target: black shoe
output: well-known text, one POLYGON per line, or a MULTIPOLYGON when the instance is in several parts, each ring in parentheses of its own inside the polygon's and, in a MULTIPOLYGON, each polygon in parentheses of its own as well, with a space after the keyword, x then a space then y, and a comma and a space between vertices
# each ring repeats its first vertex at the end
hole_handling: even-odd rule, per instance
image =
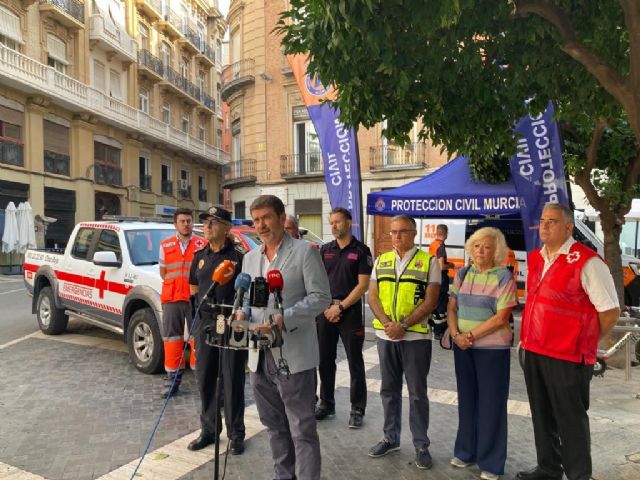
POLYGON ((427 447, 423 448, 416 448, 416 454, 415 465, 420 469, 426 470, 432 468, 433 464, 432 458, 427 447))
POLYGON ((362 427, 363 423, 363 413, 360 409, 355 409, 351 411, 348 427, 352 429, 358 429, 362 427))
POLYGON ((538 467, 536 467, 530 470, 518 472, 515 478, 519 480, 561 480, 563 476, 562 473, 554 475, 550 475, 538 467))
POLYGON ((320 421, 325 419, 329 417, 333 417, 335 414, 335 407, 331 407, 331 408, 320 405, 320 406, 316 407, 315 414, 315 416, 316 420, 320 421))
POLYGON ((166 398, 174 395, 178 393, 182 378, 182 371, 180 371, 174 381, 175 373, 167 373, 164 379, 164 385, 165 389, 162 394, 162 398, 166 398))
POLYGON ((400 444, 393 444, 384 439, 369 449, 368 455, 373 458, 381 457, 390 453, 394 451, 400 450, 400 444))
POLYGON ((242 439, 231 439, 230 442, 229 451, 231 455, 241 455, 245 450, 244 440, 242 439))
POLYGON ((211 435, 203 434, 201 433, 199 437, 191 442, 189 444, 187 448, 192 451, 197 451, 215 443, 215 437, 211 435))

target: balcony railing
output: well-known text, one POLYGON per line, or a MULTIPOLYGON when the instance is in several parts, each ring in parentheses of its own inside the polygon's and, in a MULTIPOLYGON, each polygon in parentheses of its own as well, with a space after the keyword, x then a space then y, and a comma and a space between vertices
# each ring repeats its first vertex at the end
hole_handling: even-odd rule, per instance
POLYGON ((222 73, 222 79, 221 92, 222 100, 226 101, 232 94, 250 84, 255 83, 254 71, 255 63, 253 58, 247 58, 249 59, 244 59, 227 66, 222 73))
POLYGON ((202 43, 201 39, 198 35, 192 28, 188 26, 187 22, 185 21, 182 26, 181 33, 189 43, 190 42, 193 52, 196 53, 200 51, 201 43, 202 43))
POLYGON ((95 179, 96 183, 105 185, 109 185, 122 186, 122 171, 121 167, 107 164, 96 161, 94 165, 95 175, 95 179))
POLYGON ((55 6, 56 8, 75 19, 77 21, 84 24, 84 4, 76 0, 40 0, 40 5, 46 6, 47 4, 55 6))
POLYGON ((179 38, 181 34, 182 27, 183 21, 175 12, 168 7, 168 2, 167 2, 164 14, 162 18, 159 23, 159 25, 165 32, 170 38, 175 39, 179 38))
POLYGON ((223 174, 222 185, 225 187, 235 186, 246 183, 251 183, 256 181, 256 160, 244 158, 239 161, 231 162, 223 166, 223 174))
POLYGON ((151 18, 152 21, 161 18, 162 14, 162 7, 161 0, 136 0, 136 5, 151 18))
POLYGON ((14 143, 4 142, 0 140, 0 163, 18 166, 24 166, 24 162, 23 145, 14 143))
POLYGON ((323 175, 324 171, 323 161, 321 152, 315 152, 311 153, 302 154, 282 155, 281 158, 281 176, 284 178, 290 177, 313 176, 323 175))
POLYGON ((199 189, 198 196, 199 201, 204 202, 208 201, 207 200, 207 190, 201 189, 199 189))
POLYGON ((90 41, 102 43, 105 49, 112 51, 119 55, 123 60, 132 62, 136 60, 137 44, 133 38, 127 34, 123 28, 119 28, 109 21, 106 21, 102 14, 95 14, 90 17, 90 24, 89 35, 90 41))
MULTIPOLYGON (((126 130, 138 132, 164 145, 182 149, 212 164, 225 164, 229 158, 227 153, 190 135, 172 128, 160 120, 103 93, 73 78, 56 71, 55 69, 0 44, 0 82, 20 91, 31 95, 35 93, 44 95, 55 103, 59 103, 72 112, 89 113, 96 116, 106 123, 126 130)), ((153 58, 144 53, 140 53, 139 60, 148 61, 153 58)))
POLYGON ((216 59, 215 54, 215 50, 208 45, 203 42, 200 46, 200 54, 207 58, 211 66, 215 66, 216 59))
POLYGON ((70 156, 68 155, 56 153, 51 151, 45 150, 44 153, 44 168, 45 172, 62 175, 69 176, 70 174, 70 156))
POLYGON ((191 194, 192 188, 190 184, 186 189, 182 189, 179 191, 181 199, 189 199, 191 198, 191 194))
POLYGON ((150 175, 144 175, 140 177, 140 189, 146 191, 151 191, 152 189, 152 176, 150 175))
POLYGON ((166 195, 173 195, 173 181, 169 180, 162 180, 161 185, 161 192, 166 195))
POLYGON ((179 90, 195 100, 200 101, 202 93, 199 87, 194 84, 171 67, 165 65, 163 68, 164 70, 164 79, 179 90))
POLYGON ((403 147, 395 145, 381 145, 374 147, 370 147, 370 170, 386 170, 403 169, 424 168, 428 167, 426 143, 418 143, 408 144, 403 147))
POLYGON ((150 70, 160 77, 164 77, 164 66, 161 60, 149 51, 145 49, 138 51, 138 64, 150 70))

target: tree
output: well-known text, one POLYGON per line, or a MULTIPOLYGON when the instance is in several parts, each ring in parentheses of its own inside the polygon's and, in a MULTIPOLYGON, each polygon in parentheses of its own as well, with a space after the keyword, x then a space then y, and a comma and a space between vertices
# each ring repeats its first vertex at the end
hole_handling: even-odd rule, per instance
POLYGON ((605 240, 605 258, 612 272, 622 304, 623 296, 620 233, 633 197, 640 193, 638 179, 640 172, 640 2, 633 0, 290 0, 291 9, 283 13, 278 27, 286 53, 310 53, 309 70, 327 84, 336 84, 339 93, 335 102, 346 125, 370 127, 386 118, 386 136, 402 144, 415 119, 422 117, 425 128, 420 135, 450 151, 468 154, 474 175, 482 180, 497 182, 508 176, 508 160, 517 148, 512 133, 513 124, 524 115, 542 112, 550 99, 556 103, 556 114, 565 142, 565 163, 567 171, 584 191, 590 204, 600 211, 605 240))

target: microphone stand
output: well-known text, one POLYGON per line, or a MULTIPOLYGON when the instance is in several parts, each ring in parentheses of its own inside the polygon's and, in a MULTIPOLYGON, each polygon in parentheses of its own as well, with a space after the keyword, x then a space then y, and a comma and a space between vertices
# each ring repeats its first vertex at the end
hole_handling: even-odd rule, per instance
POLYGON ((227 329, 229 328, 225 320, 225 324, 221 348, 216 346, 218 360, 215 390, 215 417, 216 441, 214 447, 214 480, 219 480, 219 471, 220 463, 219 456, 220 434, 222 429, 221 422, 221 400, 220 396, 221 392, 220 390, 222 373, 222 365, 223 357, 222 352, 226 342, 227 329))

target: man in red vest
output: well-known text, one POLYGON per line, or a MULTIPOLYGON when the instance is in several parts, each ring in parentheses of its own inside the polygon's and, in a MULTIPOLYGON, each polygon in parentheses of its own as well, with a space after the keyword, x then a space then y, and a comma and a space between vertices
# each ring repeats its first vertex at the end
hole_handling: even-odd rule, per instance
MULTIPOLYGON (((206 243, 203 239, 192 235, 193 227, 193 218, 191 210, 180 208, 174 212, 174 225, 176 229, 176 235, 163 240, 160 245, 159 264, 160 275, 163 280, 161 299, 163 313, 162 330, 164 349, 164 361, 166 374, 164 397, 170 396, 177 392, 180 385, 185 364, 184 357, 181 361, 184 344, 185 327, 191 319, 191 315, 189 277, 191 265, 195 251, 204 247, 206 243)), ((190 367, 195 368, 194 342, 192 337, 190 341, 191 351, 190 367)))
POLYGON ((531 470, 517 473, 516 478, 522 480, 560 480, 565 473, 569 480, 589 480, 592 472, 588 411, 589 405, 589 389, 599 339, 609 333, 619 317, 619 303, 612 277, 607 266, 597 254, 572 238, 574 218, 571 209, 558 204, 546 204, 540 220, 539 233, 543 246, 528 255, 527 298, 521 327, 521 344, 525 351, 524 372, 532 417, 538 465, 531 470))

